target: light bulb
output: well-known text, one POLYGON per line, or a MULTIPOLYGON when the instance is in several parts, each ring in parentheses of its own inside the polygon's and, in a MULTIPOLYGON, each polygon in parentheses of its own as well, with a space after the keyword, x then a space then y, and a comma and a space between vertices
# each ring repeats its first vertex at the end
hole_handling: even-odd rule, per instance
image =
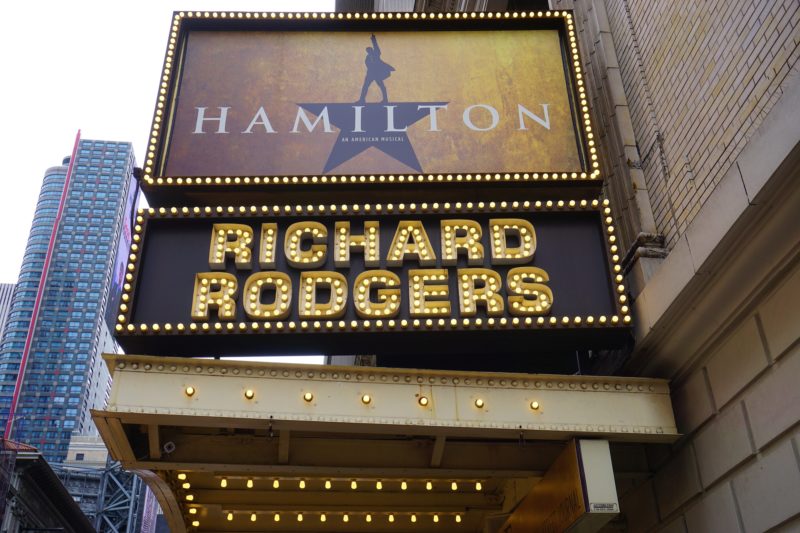
POLYGON ((273 482, 273 488, 278 489, 280 487, 280 483, 278 479, 275 479, 273 482))
POLYGON ((358 486, 356 481, 354 480, 352 480, 350 486, 352 490, 356 490, 358 486))
POLYGON ((232 521, 234 517, 233 513, 231 512, 230 511, 227 515, 227 519, 228 521, 232 521))
POLYGON ((246 487, 249 488, 253 488, 254 484, 253 479, 248 479, 246 483, 246 487))
POLYGON ((306 482, 304 480, 300 480, 299 483, 299 488, 301 489, 305 489, 306 487, 306 482))
POLYGON ((479 481, 475 483, 475 490, 477 491, 481 491, 482 489, 482 483, 479 481))
POLYGON ((222 488, 226 488, 228 484, 227 480, 226 478, 222 478, 220 482, 220 487, 222 488))
POLYGON ((459 523, 462 521, 461 515, 457 514, 455 518, 456 522, 459 523))
POLYGON ((452 491, 456 491, 458 490, 458 486, 456 482, 454 480, 451 484, 451 489, 452 491))
POLYGON ((349 522, 349 516, 348 514, 344 514, 343 517, 343 522, 349 522))
POLYGON ((426 484, 426 490, 430 491, 431 489, 432 491, 433 486, 431 481, 427 481, 426 484))
POLYGON ((321 514, 320 517, 320 521, 322 522, 326 522, 327 519, 325 514, 321 514))
POLYGON ((331 489, 331 482, 330 480, 326 480, 324 485, 325 489, 331 489))
POLYGON ((407 490, 407 485, 406 481, 402 481, 401 484, 401 490, 407 490))
POLYGON ((377 481, 376 484, 376 490, 382 490, 383 486, 381 481, 377 481))

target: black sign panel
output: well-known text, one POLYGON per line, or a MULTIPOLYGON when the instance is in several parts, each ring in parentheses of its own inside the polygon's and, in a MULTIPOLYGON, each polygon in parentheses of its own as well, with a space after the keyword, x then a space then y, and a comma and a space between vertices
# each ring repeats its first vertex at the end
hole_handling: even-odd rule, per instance
POLYGON ((312 205, 159 208, 140 211, 116 331, 121 345, 129 352, 153 353, 165 351, 179 355, 291 354, 308 353, 341 354, 438 354, 523 353, 556 346, 610 348, 624 341, 630 321, 618 260, 618 251, 608 206, 597 200, 347 205, 312 205))

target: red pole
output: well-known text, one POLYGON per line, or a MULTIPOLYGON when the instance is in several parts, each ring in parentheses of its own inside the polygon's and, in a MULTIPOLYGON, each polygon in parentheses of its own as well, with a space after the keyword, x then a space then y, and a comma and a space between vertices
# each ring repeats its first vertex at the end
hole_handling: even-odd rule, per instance
POLYGON ((59 225, 66 202, 68 194, 69 185, 71 181, 73 167, 77 153, 80 139, 80 130, 77 131, 71 158, 69 163, 57 213, 52 230, 35 300, 33 309, 19 368, 4 434, 4 438, 8 440, 12 435, 16 411, 23 383, 31 345, 38 319, 39 309, 44 291, 59 225))

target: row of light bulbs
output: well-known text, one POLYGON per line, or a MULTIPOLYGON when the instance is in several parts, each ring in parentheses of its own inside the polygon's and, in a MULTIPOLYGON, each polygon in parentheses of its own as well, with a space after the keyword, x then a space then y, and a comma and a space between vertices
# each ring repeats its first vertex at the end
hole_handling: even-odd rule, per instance
MULTIPOLYGON (((435 328, 459 328, 459 320, 453 317, 448 322, 445 318, 433 319, 389 319, 386 323, 380 318, 373 322, 368 319, 347 321, 343 320, 331 321, 311 320, 266 322, 236 322, 193 322, 187 325, 179 323, 173 328, 172 323, 160 324, 140 323, 137 328, 135 324, 122 325, 128 320, 125 314, 119 314, 116 331, 134 333, 173 334, 175 329, 179 333, 231 333, 237 331, 241 333, 258 332, 262 327, 264 332, 296 332, 300 330, 316 331, 355 330, 380 331, 382 327, 387 330, 406 329, 410 328, 428 330, 435 328)), ((529 326, 545 327, 595 325, 611 325, 630 324, 632 319, 627 305, 622 305, 620 310, 624 315, 598 316, 562 316, 560 320, 554 316, 547 318, 540 316, 535 319, 531 316, 495 319, 493 316, 486 319, 464 317, 461 321, 462 328, 502 328, 529 326)), ((620 284, 617 288, 619 304, 626 304, 625 286, 620 284)), ((624 278, 619 273, 614 280, 621 283, 624 278)), ((120 309, 123 313, 127 312, 127 304, 122 304, 120 309)), ((224 306, 223 299, 217 299, 212 302, 224 306)), ((618 272, 622 268, 616 263, 613 269, 618 272)))
MULTIPOLYGON (((250 522, 256 522, 260 513, 252 512, 227 512, 223 511, 228 521, 232 521, 239 515, 249 516, 250 522)), ((386 520, 390 523, 394 523, 397 519, 398 515, 394 513, 380 513, 386 516, 386 520)), ((305 518, 304 513, 286 513, 290 516, 294 515, 297 522, 303 522, 305 518)), ((409 513, 408 518, 411 523, 416 523, 420 519, 417 513, 409 513)), ((445 516, 452 516, 454 522, 460 524, 463 516, 459 513, 445 516)), ((438 513, 430 514, 432 522, 439 523, 442 518, 438 513)), ((370 523, 373 521, 373 514, 365 512, 364 517, 365 522, 370 523)), ((319 522, 326 522, 329 516, 325 513, 319 513, 319 522)), ((342 521, 346 523, 350 521, 350 513, 344 513, 341 515, 342 521)), ((280 522, 282 514, 277 512, 273 514, 273 522, 280 522)), ((192 526, 196 527, 200 526, 200 520, 192 520, 192 526)), ((191 515, 197 514, 197 508, 188 509, 191 515)), ((310 516, 317 515, 315 513, 310 516)))
MULTIPOLYGON (((423 407, 427 407, 430 403, 430 399, 425 396, 418 396, 417 403, 423 407)), ((192 386, 185 386, 184 393, 190 397, 196 393, 196 388, 192 386)), ((251 389, 246 389, 244 393, 245 399, 252 400, 255 396, 255 391, 251 389)), ((474 400, 475 407, 481 409, 485 407, 486 403, 482 398, 478 398, 474 400)), ((368 394, 364 394, 361 398, 361 402, 366 405, 370 404, 372 401, 372 396, 368 394)), ((303 395, 303 400, 309 403, 314 400, 314 395, 310 392, 305 392, 303 395)), ((540 403, 537 401, 531 401, 529 404, 530 409, 535 410, 540 410, 540 403)))
MULTIPOLYGON (((186 490, 191 489, 191 484, 186 473, 179 473, 177 477, 182 483, 182 488, 186 490)), ((229 484, 227 476, 220 478, 220 488, 227 488, 229 484)), ((253 478, 247 478, 245 484, 248 489, 254 488, 255 483, 253 478)), ((324 481, 324 488, 329 491, 333 486, 333 482, 330 478, 324 481)), ((425 489, 429 491, 434 490, 433 481, 427 480, 425 483, 425 489)), ((483 490, 482 481, 474 481, 474 487, 477 492, 483 490)), ((383 490, 384 486, 382 479, 375 482, 375 490, 383 490)), ((350 479, 350 488, 354 490, 358 489, 358 480, 350 479)), ((300 479, 298 482, 298 489, 305 489, 307 485, 306 480, 300 479)), ((458 482, 454 480, 450 484, 451 491, 457 491, 459 488, 458 482)), ((275 490, 280 488, 280 479, 275 478, 272 483, 272 486, 275 490)), ((408 483, 405 479, 400 482, 400 489, 404 491, 408 489, 408 483)), ((193 501, 193 495, 187 494, 187 501, 193 501)))
MULTIPOLYGON (((228 488, 228 479, 224 477, 220 479, 220 488, 228 488)), ((350 480, 350 487, 353 491, 358 489, 358 480, 350 480)), ((306 488, 307 484, 306 481, 302 479, 298 481, 298 488, 302 490, 306 488)), ((324 488, 329 491, 333 486, 332 480, 326 480, 324 483, 324 488)), ((450 487, 452 491, 457 491, 459 488, 458 482, 452 480, 450 487)), ((384 486, 382 481, 378 480, 375 484, 375 490, 383 490, 384 486)), ((275 489, 280 489, 280 480, 274 479, 271 486, 275 489)), ((252 478, 246 480, 246 488, 254 488, 254 482, 252 478)), ((404 491, 408 489, 408 481, 401 481, 399 487, 404 491)), ((425 487, 428 491, 433 490, 433 481, 426 481, 425 487)), ((483 487, 481 482, 477 481, 474 486, 476 491, 481 491, 483 487)), ((189 489, 190 485, 188 482, 183 484, 183 489, 189 489)))

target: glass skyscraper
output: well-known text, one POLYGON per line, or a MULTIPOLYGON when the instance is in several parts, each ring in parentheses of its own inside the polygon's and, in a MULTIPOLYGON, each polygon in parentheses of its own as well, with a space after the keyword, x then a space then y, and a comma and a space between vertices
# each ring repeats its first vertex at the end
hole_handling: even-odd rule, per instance
POLYGON ((95 433, 89 409, 104 405, 110 381, 110 377, 99 355, 104 351, 114 351, 114 343, 104 316, 110 293, 115 257, 125 228, 124 217, 136 206, 136 181, 132 179, 135 163, 131 143, 80 140, 77 150, 62 215, 54 242, 50 241, 68 171, 67 163, 46 170, 20 273, 0 346, 0 422, 5 426, 9 416, 14 416, 12 439, 37 447, 50 462, 64 461, 72 433, 95 433), (33 329, 27 367, 15 413, 9 412, 29 327, 33 329), (52 245, 52 256, 44 287, 39 286, 46 255, 52 245), (34 304, 41 290, 38 318, 32 323, 34 304))
POLYGON ((6 318, 9 312, 14 288, 14 284, 0 283, 0 333, 1 335, 5 324, 6 318))

